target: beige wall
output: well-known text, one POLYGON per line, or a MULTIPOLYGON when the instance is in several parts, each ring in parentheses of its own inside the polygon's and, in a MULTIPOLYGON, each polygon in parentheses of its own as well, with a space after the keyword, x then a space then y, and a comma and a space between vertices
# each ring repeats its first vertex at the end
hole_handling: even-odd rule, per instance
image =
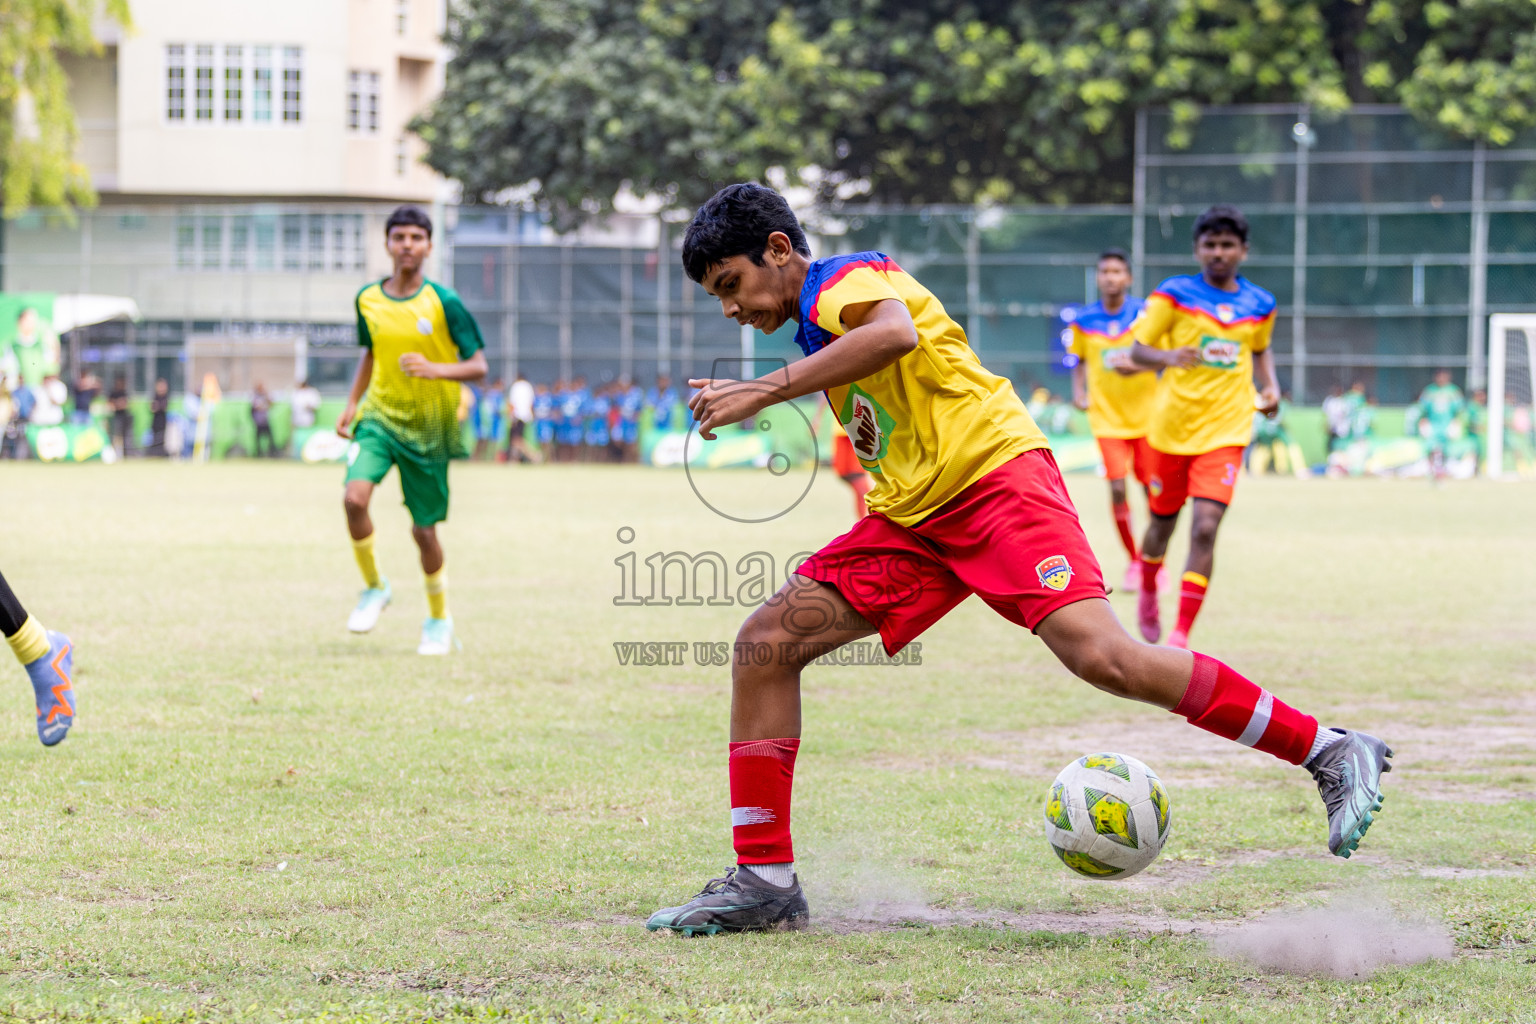
MULTIPOLYGON (((444 52, 439 40, 444 0, 408 0, 408 32, 398 34, 395 0, 134 0, 134 30, 123 35, 115 51, 115 97, 103 91, 112 66, 102 60, 71 62, 76 102, 95 111, 104 96, 115 100, 115 126, 93 114, 90 133, 82 131, 82 152, 101 191, 143 196, 210 197, 344 197, 430 201, 440 193, 442 180, 418 163, 419 145, 412 137, 405 174, 397 173, 397 148, 406 124, 441 90, 444 52), (198 122, 192 117, 192 45, 273 45, 277 93, 281 92, 281 47, 303 47, 303 121, 297 126, 281 122, 281 95, 273 99, 278 113, 269 124, 198 122), (348 73, 354 69, 380 72, 381 118, 377 135, 356 134, 346 129, 348 73), (179 124, 166 119, 166 44, 188 45, 187 119, 179 124)), ((222 92, 223 78, 215 78, 215 91, 222 92)))

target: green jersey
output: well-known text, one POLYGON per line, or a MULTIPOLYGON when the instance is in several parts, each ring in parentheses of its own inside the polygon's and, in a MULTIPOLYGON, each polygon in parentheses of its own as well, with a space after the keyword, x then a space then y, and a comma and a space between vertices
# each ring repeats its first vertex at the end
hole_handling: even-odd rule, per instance
POLYGON ((1443 386, 1432 384, 1423 389, 1418 404, 1421 418, 1428 421, 1431 428, 1438 432, 1444 432, 1454 423, 1461 419, 1466 410, 1466 402, 1461 389, 1453 384, 1443 386))
POLYGON ((359 344, 370 349, 374 357, 372 375, 358 415, 359 422, 375 422, 412 453, 429 460, 456 458, 466 456, 457 416, 461 387, 458 381, 410 377, 398 364, 402 355, 418 352, 431 362, 454 362, 467 359, 484 346, 476 323, 454 291, 427 280, 414 295, 401 299, 386 294, 380 281, 363 288, 355 298, 359 344))

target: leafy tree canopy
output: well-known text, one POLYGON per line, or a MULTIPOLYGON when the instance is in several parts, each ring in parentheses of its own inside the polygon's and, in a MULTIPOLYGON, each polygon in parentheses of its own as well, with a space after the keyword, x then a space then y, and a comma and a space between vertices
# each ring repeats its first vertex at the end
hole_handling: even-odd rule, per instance
POLYGON ((1190 0, 802 0, 775 5, 729 0, 462 0, 450 21, 449 41, 456 50, 442 99, 415 127, 429 144, 428 162, 476 198, 493 199, 518 188, 564 220, 607 209, 621 188, 683 207, 699 203, 723 182, 753 178, 811 184, 825 198, 856 195, 882 202, 1121 202, 1129 198, 1135 110, 1153 104, 1173 109, 1169 143, 1184 144, 1203 104, 1302 101, 1329 112, 1360 102, 1396 102, 1450 134, 1502 146, 1536 122, 1536 3, 1527 0, 1190 0))
POLYGON ((65 73, 58 60, 59 53, 95 53, 99 48, 92 30, 94 20, 102 14, 126 26, 129 22, 127 0, 0 0, 0 202, 5 216, 12 216, 30 206, 59 207, 94 204, 95 197, 85 167, 75 159, 77 131, 65 73))

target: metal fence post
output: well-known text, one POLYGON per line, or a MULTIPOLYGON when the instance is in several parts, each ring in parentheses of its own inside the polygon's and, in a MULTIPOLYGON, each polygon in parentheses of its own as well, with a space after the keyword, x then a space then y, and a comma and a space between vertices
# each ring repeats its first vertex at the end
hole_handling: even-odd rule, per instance
POLYGON ((980 229, 974 208, 968 214, 968 227, 966 241, 966 292, 967 310, 966 329, 967 339, 973 351, 979 352, 980 311, 981 299, 979 247, 980 247, 980 229))
POLYGON ((1307 302, 1309 169, 1308 154, 1311 143, 1310 110, 1304 105, 1298 111, 1299 116, 1293 131, 1296 149, 1295 190, 1294 203, 1292 333, 1293 364, 1291 389, 1293 402, 1306 403, 1307 351, 1307 302))
POLYGON ((1471 195, 1472 213, 1470 261, 1470 288, 1468 322, 1468 363, 1467 386, 1469 392, 1485 386, 1486 364, 1487 277, 1489 217, 1486 205, 1486 151, 1484 143, 1480 141, 1475 144, 1473 152, 1471 195))
POLYGON ((1134 282, 1142 282, 1140 289, 1143 295, 1148 294, 1148 286, 1143 280, 1146 250, 1145 227, 1145 215, 1147 184, 1146 176, 1147 134, 1147 114, 1144 108, 1136 111, 1134 145, 1132 251, 1131 268, 1134 282))
POLYGON ((503 252, 503 279, 501 309, 503 354, 506 375, 514 379, 520 368, 520 359, 517 302, 519 247, 513 239, 508 243, 503 252))
POLYGON ((558 337, 561 379, 569 381, 573 374, 572 360, 573 350, 573 278, 572 253, 573 237, 568 235, 561 238, 559 326, 558 337))
POLYGON ((658 372, 669 377, 671 373, 670 356, 670 333, 671 329, 669 271, 669 247, 668 227, 666 221, 658 217, 657 292, 657 352, 658 372))

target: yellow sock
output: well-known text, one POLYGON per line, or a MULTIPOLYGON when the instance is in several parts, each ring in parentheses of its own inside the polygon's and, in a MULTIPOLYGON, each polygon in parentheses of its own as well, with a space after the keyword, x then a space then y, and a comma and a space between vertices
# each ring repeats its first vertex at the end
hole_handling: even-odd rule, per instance
POLYGON ((368 537, 361 539, 353 539, 352 543, 356 560, 366 585, 370 588, 377 588, 380 583, 380 577, 376 566, 374 554, 374 537, 371 533, 368 537))
POLYGON ((425 584, 429 607, 430 617, 438 619, 443 619, 448 617, 446 592, 447 588, 446 565, 434 573, 425 574, 425 584))
POLYGON ((33 617, 29 614, 17 633, 7 638, 8 642, 23 666, 27 665, 46 655, 49 649, 49 644, 44 627, 33 617))

